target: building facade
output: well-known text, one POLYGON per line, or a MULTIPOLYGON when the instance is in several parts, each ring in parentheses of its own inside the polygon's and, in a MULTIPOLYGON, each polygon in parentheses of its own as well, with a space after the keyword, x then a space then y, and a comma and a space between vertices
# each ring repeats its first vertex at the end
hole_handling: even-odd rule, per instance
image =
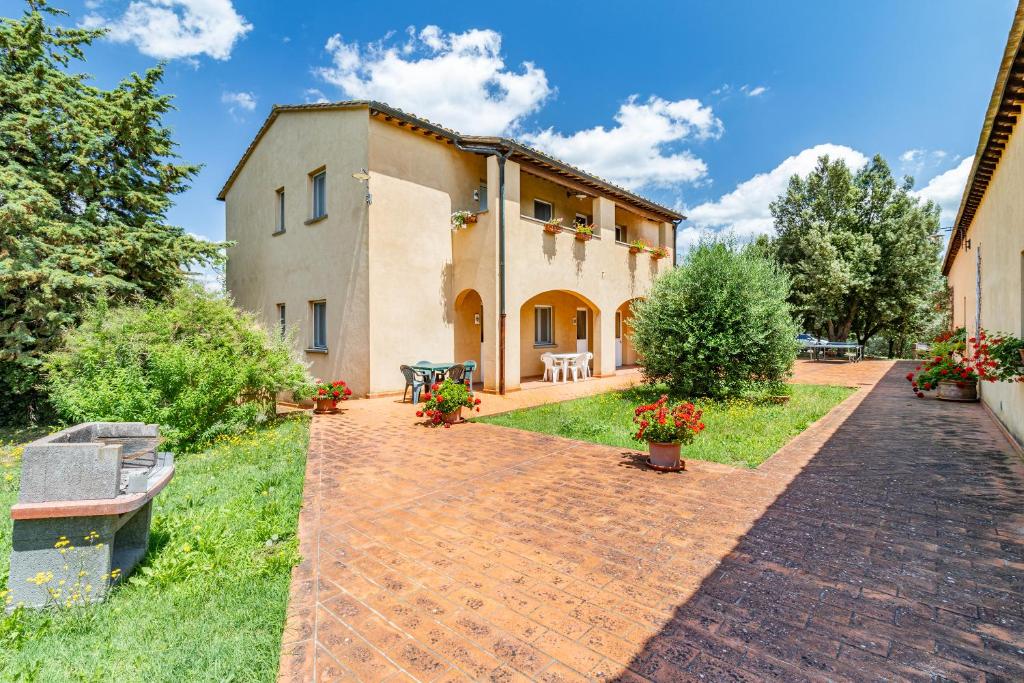
MULTIPOLYGON (((978 147, 942 266, 950 289, 953 326, 966 328, 971 337, 980 329, 1024 336, 1024 158, 1024 136, 1016 125, 1024 102, 1024 2, 1018 7, 982 129, 978 147)), ((1024 383, 981 383, 982 399, 996 417, 1019 442, 1024 442, 1024 383)))
POLYGON ((629 340, 630 303, 647 295, 654 277, 674 264, 676 225, 684 216, 507 138, 464 136, 377 102, 342 103, 275 107, 218 196, 225 202, 228 248, 227 286, 237 305, 261 315, 268 324, 290 332, 309 360, 312 373, 325 379, 345 379, 357 395, 387 394, 405 388, 399 365, 421 361, 476 361, 486 391, 517 390, 524 378, 542 374, 541 353, 590 351, 595 375, 607 375, 637 359, 629 340), (462 230, 452 231, 452 212, 473 211, 478 220, 462 230), (632 254, 627 243, 639 239, 670 254, 658 260, 650 251, 632 254), (560 217, 565 231, 555 236, 544 231, 546 221, 560 217), (579 241, 574 224, 593 225, 593 240, 579 241))

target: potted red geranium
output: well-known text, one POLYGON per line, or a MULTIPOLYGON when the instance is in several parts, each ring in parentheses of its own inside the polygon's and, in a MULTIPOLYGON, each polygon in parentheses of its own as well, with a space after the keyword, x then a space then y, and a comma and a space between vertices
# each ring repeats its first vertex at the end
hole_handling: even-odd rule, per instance
POLYGON ((937 390, 936 398, 947 401, 969 402, 978 400, 978 382, 982 380, 987 381, 995 381, 995 376, 991 372, 994 364, 983 355, 987 349, 983 332, 979 340, 972 338, 971 342, 981 353, 973 354, 968 346, 965 329, 961 328, 949 332, 945 332, 936 337, 932 346, 933 355, 916 367, 915 371, 908 373, 907 378, 914 392, 919 398, 923 398, 925 391, 937 390))
POLYGON ((648 243, 641 239, 637 239, 629 242, 629 254, 638 254, 644 251, 648 248, 648 243))
POLYGON ((544 223, 544 231, 549 234, 556 235, 561 232, 562 228, 561 227, 562 218, 553 218, 544 223))
POLYGON ((447 378, 443 382, 434 384, 430 387, 430 391, 422 394, 421 398, 424 402, 423 408, 416 411, 417 417, 426 417, 429 425, 434 426, 443 424, 445 428, 449 428, 453 424, 461 421, 462 408, 476 409, 479 413, 480 398, 475 397, 467 382, 457 382, 447 378))
POLYGON ((312 397, 316 406, 314 410, 315 414, 335 413, 337 410, 337 402, 348 400, 348 398, 353 393, 341 379, 333 382, 323 382, 316 379, 312 397))
POLYGON ((654 403, 638 406, 634 412, 634 423, 639 427, 633 438, 648 444, 649 453, 648 466, 660 471, 677 471, 685 469, 685 462, 680 459, 681 446, 692 442, 696 435, 706 428, 702 420, 702 412, 689 402, 681 402, 669 406, 667 395, 663 395, 654 403))
POLYGON ((657 260, 668 257, 670 253, 668 247, 658 247, 650 250, 651 258, 657 260))

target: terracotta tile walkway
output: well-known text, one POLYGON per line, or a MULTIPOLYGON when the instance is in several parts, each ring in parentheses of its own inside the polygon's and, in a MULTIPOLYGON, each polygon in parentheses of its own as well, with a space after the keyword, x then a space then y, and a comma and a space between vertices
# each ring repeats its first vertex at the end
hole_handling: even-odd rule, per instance
MULTIPOLYGON (((796 380, 868 384, 754 471, 692 461, 686 473, 658 474, 639 466, 636 453, 483 424, 433 430, 413 425, 412 407, 386 399, 351 402, 345 414, 314 419, 300 532, 303 561, 295 570, 281 665, 282 680, 440 681, 469 680, 617 681, 894 679, 1024 680, 1024 466, 980 406, 915 400, 905 386, 905 367, 866 361, 842 365, 801 363, 796 380)), ((484 399, 492 411, 601 391, 636 380, 629 375, 484 399)))

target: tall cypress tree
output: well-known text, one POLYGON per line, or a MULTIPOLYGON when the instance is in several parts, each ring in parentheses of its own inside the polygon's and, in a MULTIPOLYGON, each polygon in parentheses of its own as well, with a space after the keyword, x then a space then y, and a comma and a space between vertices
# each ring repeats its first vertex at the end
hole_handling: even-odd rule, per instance
POLYGON ((161 119, 172 108, 170 96, 158 93, 163 66, 128 76, 109 91, 90 85, 88 75, 74 72, 73 65, 84 60, 84 49, 104 31, 58 27, 49 22, 62 12, 48 6, 44 0, 29 0, 21 19, 0 18, 0 422, 27 417, 36 405, 41 356, 58 344, 63 330, 78 322, 84 308, 101 297, 116 302, 164 297, 187 278, 187 268, 219 261, 220 245, 198 240, 166 220, 173 196, 184 191, 199 167, 177 162, 171 133, 161 119))

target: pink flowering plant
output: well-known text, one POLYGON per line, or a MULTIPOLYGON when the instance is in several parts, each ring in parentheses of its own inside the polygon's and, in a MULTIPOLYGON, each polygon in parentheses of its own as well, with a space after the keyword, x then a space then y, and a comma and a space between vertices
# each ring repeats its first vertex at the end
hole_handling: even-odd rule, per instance
POLYGON ((702 421, 702 411, 696 408, 693 403, 683 402, 669 405, 668 395, 662 395, 657 401, 636 407, 633 422, 638 426, 633 438, 642 442, 689 444, 706 427, 702 421))
POLYGON ((458 382, 446 378, 443 382, 433 384, 428 392, 422 393, 421 398, 424 402, 423 407, 416 411, 416 417, 425 417, 430 425, 436 426, 443 423, 446 429, 450 427, 450 423, 444 421, 444 416, 463 408, 475 409, 479 412, 480 399, 475 396, 469 385, 468 381, 458 382))
POLYGON ((906 379, 911 385, 912 391, 920 398, 924 398, 924 392, 936 389, 941 381, 955 382, 959 384, 974 384, 980 381, 994 382, 1001 380, 1004 372, 998 359, 992 355, 993 345, 998 348, 1003 342, 1001 337, 997 345, 983 329, 977 337, 972 337, 968 339, 964 327, 944 332, 934 338, 931 350, 931 356, 906 375, 906 379))

